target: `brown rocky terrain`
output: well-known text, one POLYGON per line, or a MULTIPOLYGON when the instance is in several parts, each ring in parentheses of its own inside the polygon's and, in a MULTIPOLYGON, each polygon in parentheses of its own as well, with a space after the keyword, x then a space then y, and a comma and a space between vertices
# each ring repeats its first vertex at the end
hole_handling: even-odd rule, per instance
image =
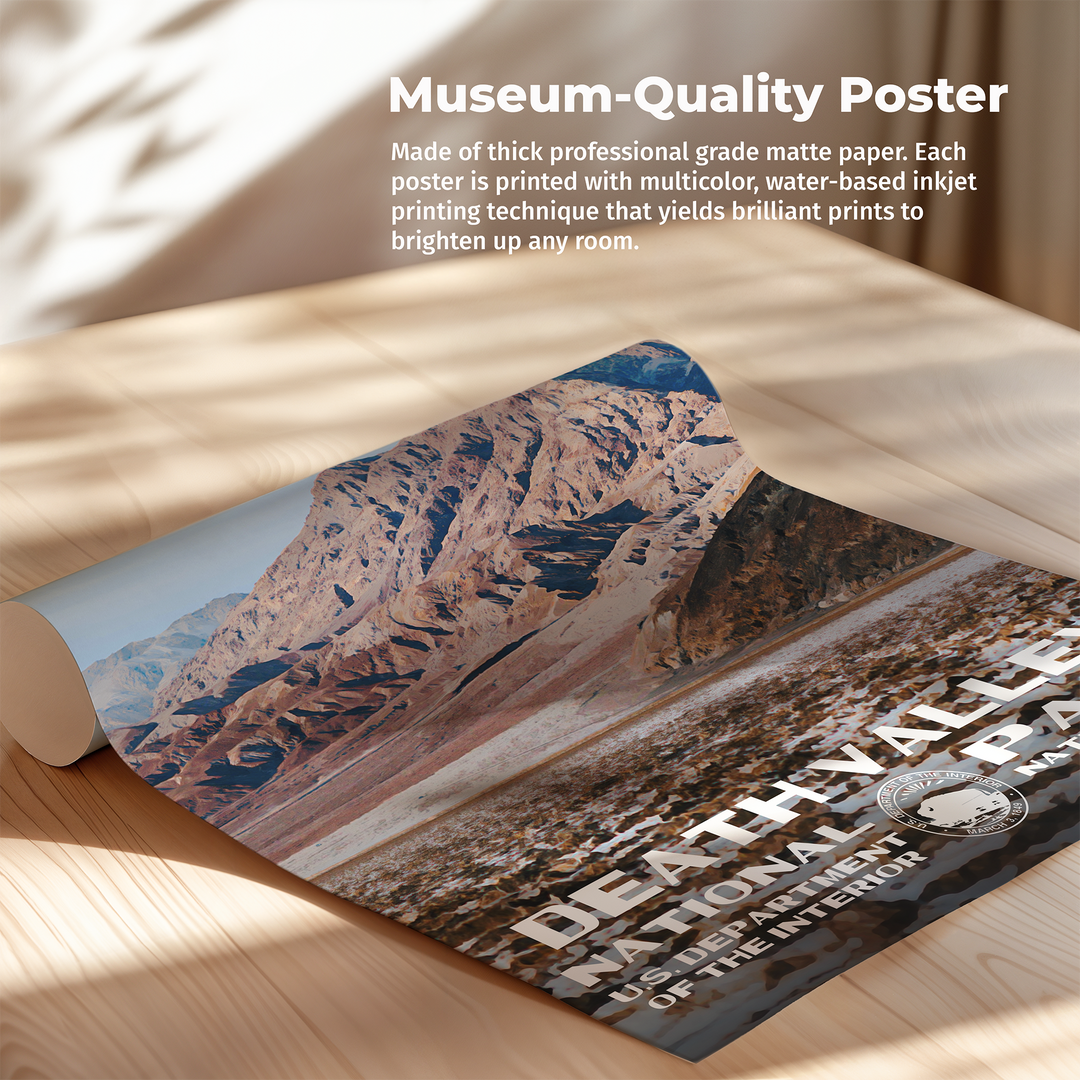
MULTIPOLYGON (((504 773, 530 767, 604 723, 616 722, 680 682, 760 636, 837 604, 948 545, 805 495, 759 475, 734 438, 722 406, 690 364, 691 378, 642 377, 639 355, 628 353, 635 377, 624 377, 619 356, 588 378, 563 377, 405 440, 378 458, 345 463, 320 475, 304 529, 179 674, 159 687, 151 720, 126 734, 127 757, 160 790, 273 859, 286 859, 411 792, 403 828, 429 815, 425 782, 471 763, 455 780, 454 805, 487 789, 504 773), (508 755, 498 737, 513 730, 528 744, 508 755)), ((641 347, 647 364, 669 362, 641 347)))
POLYGON ((790 487, 759 472, 710 540, 696 569, 665 596, 643 631, 655 662, 673 667, 737 651, 797 619, 831 609, 892 578, 895 573, 952 547, 950 542, 918 533, 790 487))
MULTIPOLYGON (((305 528, 181 673, 158 690, 153 725, 132 755, 142 774, 177 800, 260 847, 282 834, 279 820, 262 840, 261 822, 287 808, 312 825, 290 832, 289 847, 348 820, 535 712, 562 702, 570 709, 591 682, 604 680, 619 655, 633 652, 633 638, 657 595, 694 567, 717 523, 754 473, 715 398, 693 389, 668 391, 579 380, 552 382, 404 441, 378 459, 347 463, 319 476, 305 528)), ((615 687, 614 699, 632 700, 635 687, 615 687)))
POLYGON ((212 600, 201 608, 174 621, 162 632, 152 637, 129 643, 121 649, 87 667, 83 674, 104 730, 108 733, 144 721, 152 710, 156 690, 162 683, 172 681, 183 666, 204 644, 235 604, 245 597, 241 592, 212 600))

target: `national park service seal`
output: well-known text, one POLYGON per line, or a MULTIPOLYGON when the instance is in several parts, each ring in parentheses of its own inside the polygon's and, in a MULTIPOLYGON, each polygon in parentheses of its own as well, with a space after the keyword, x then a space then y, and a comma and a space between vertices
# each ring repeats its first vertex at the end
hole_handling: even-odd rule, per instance
POLYGON ((952 836, 979 836, 1008 830, 1022 822, 1028 814, 1028 805, 1022 794, 1014 788, 996 779, 979 774, 952 770, 933 770, 902 775, 886 782, 878 792, 877 802, 889 816, 903 825, 926 832, 952 836))

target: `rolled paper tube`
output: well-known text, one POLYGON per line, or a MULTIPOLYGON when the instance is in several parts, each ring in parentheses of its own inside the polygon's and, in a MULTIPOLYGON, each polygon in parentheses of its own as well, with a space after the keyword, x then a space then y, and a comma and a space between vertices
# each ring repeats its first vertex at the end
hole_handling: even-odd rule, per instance
MULTIPOLYGON (((163 674, 187 660, 217 625, 212 614, 193 615, 208 602, 230 594, 237 601, 301 527, 310 502, 313 478, 309 477, 0 604, 3 647, 0 657, 0 716, 10 733, 28 752, 48 764, 62 767, 110 744, 106 730, 126 718, 143 719, 163 674), (127 654, 142 647, 142 659, 127 654)), ((224 613, 228 605, 219 601, 212 611, 224 613)))
POLYGON ((1074 839, 1080 583, 849 509, 770 477, 750 461, 706 375, 678 348, 647 341, 122 555, 3 606, 5 722, 42 760, 61 765, 109 741, 137 773, 167 796, 293 873, 536 985, 603 1022, 683 1057, 699 1061, 813 987, 1053 853, 1074 839))
POLYGON ((85 682, 73 655, 60 634, 43 615, 30 606, 12 600, 0 605, 0 716, 11 734, 30 754, 49 765, 64 766, 110 744, 100 724, 85 682))

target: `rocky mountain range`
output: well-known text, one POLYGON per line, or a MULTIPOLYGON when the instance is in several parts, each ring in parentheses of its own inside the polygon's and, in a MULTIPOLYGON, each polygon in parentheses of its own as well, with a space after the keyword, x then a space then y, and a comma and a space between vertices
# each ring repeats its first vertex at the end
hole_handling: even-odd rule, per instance
POLYGON ((676 668, 735 654, 794 622, 827 611, 893 579, 896 573, 954 547, 951 543, 861 513, 784 484, 758 472, 710 540, 693 575, 663 597, 642 631, 654 663, 676 668))
POLYGON ((155 693, 162 682, 170 682, 205 643, 229 613, 244 597, 244 593, 234 593, 213 600, 199 609, 176 620, 159 634, 132 643, 87 667, 83 674, 102 725, 107 734, 145 721, 152 712, 155 693))
POLYGON ((304 529, 175 677, 161 681, 149 720, 114 736, 141 774, 171 797, 274 860, 286 859, 473 754, 477 764, 460 779, 458 801, 485 791, 498 770, 485 768, 482 750, 510 730, 530 733, 524 764, 540 762, 563 739, 639 709, 706 658, 714 661, 795 620, 812 616, 941 549, 940 542, 856 515, 760 477, 734 437, 721 404, 697 365, 672 347, 647 343, 404 440, 378 458, 349 462, 320 474, 304 529), (775 554, 787 554, 792 567, 777 575, 775 554), (819 556, 824 541, 846 554, 819 556))
POLYGON ((608 669, 613 636, 632 638, 653 597, 695 565, 716 525, 753 473, 712 390, 683 354, 647 347, 612 366, 548 383, 404 440, 377 459, 348 462, 319 475, 305 528, 180 673, 157 690, 150 731, 131 750, 141 773, 177 800, 216 822, 249 825, 305 796, 304 816, 313 816, 312 789, 335 821, 355 814, 539 709, 575 696, 575 687, 608 669))

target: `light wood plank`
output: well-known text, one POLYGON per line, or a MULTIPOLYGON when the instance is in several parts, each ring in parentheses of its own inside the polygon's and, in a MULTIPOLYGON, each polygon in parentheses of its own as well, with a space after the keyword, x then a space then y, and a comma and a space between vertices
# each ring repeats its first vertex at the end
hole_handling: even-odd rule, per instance
MULTIPOLYGON (((641 234, 646 250, 620 262, 621 256, 470 258, 81 329, 4 349, 5 597, 644 337, 665 337, 693 351, 715 378, 755 459, 800 484, 902 521, 928 520, 1026 560, 1064 566, 1074 553, 1076 469, 1066 430, 1077 335, 814 229, 681 227, 641 234)), ((0 931, 6 954, 2 1072, 7 1077, 614 1078, 981 1080, 1070 1077, 1078 1046, 1075 848, 835 979, 697 1067, 649 1049, 478 963, 295 879, 152 791, 106 749, 63 771, 44 766, 5 741, 0 931)))

